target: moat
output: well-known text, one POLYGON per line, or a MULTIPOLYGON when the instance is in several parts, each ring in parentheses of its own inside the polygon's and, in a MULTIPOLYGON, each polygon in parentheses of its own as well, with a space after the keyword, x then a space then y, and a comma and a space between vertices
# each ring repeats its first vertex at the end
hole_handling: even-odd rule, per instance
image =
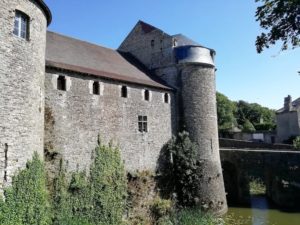
POLYGON ((256 196, 251 196, 251 207, 245 207, 235 206, 229 207, 227 215, 234 224, 241 225, 300 225, 300 211, 294 212, 286 212, 281 210, 270 202, 268 200, 264 195, 258 195, 256 196))

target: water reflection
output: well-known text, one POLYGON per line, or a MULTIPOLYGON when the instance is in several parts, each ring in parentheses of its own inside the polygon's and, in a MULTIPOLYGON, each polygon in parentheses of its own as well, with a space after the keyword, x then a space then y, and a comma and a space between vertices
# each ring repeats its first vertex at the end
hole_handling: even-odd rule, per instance
POLYGON ((268 201, 265 196, 251 196, 251 208, 235 207, 229 207, 228 215, 229 221, 235 221, 233 222, 228 222, 228 225, 286 225, 300 225, 300 212, 294 213, 290 213, 281 211, 273 207, 268 201))

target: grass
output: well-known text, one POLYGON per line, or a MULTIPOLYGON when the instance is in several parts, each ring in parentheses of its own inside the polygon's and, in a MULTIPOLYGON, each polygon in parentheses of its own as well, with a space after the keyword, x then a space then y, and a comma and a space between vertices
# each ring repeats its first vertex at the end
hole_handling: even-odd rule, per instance
POLYGON ((170 225, 168 224, 177 225, 224 225, 224 221, 220 218, 216 218, 208 214, 206 214, 202 213, 199 209, 195 208, 194 209, 190 208, 186 208, 181 210, 176 213, 173 213, 173 214, 169 220, 163 220, 165 221, 159 224, 162 225, 170 225))

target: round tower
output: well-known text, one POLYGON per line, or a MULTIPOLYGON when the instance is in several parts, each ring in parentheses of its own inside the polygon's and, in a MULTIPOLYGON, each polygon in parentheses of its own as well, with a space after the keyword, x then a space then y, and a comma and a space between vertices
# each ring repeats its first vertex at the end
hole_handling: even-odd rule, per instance
POLYGON ((189 132, 191 140, 195 142, 198 146, 200 154, 200 159, 202 170, 200 176, 202 180, 199 186, 200 205, 204 210, 206 209, 215 214, 224 214, 227 210, 227 205, 224 185, 219 151, 218 130, 217 120, 216 99, 215 74, 214 57, 215 51, 201 46, 189 45, 187 46, 181 46, 176 48, 176 56, 181 73, 181 85, 182 111, 183 122, 185 129, 189 132))
POLYGON ((43 153, 44 115, 44 88, 45 66, 46 32, 47 26, 51 21, 51 14, 48 8, 42 0, 1 0, 0 3, 0 91, 0 189, 5 185, 11 183, 11 178, 19 168, 23 168, 28 160, 32 158, 33 153, 38 152, 42 157, 43 153))

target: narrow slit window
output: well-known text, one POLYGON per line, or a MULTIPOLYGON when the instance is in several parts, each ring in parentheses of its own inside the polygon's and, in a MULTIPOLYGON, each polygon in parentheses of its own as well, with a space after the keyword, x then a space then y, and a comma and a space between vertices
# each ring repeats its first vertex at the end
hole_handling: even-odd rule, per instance
POLYGON ((126 98, 128 97, 128 90, 127 86, 122 86, 121 91, 121 97, 126 98))
POLYGON ((140 116, 142 115, 138 116, 138 128, 139 132, 145 133, 143 132, 148 132, 148 127, 147 116, 140 116))
POLYGON ((169 95, 170 94, 166 93, 164 95, 164 101, 165 103, 169 103, 169 95))
POLYGON ((149 101, 150 99, 150 94, 149 90, 145 90, 144 93, 144 99, 145 101, 149 101))
POLYGON ((29 17, 25 14, 19 11, 16 11, 16 13, 14 23, 14 28, 13 33, 17 36, 24 39, 28 40, 29 38, 29 17))
POLYGON ((151 40, 151 47, 154 47, 155 43, 155 41, 153 40, 151 40))
POLYGON ((93 83, 93 94, 95 95, 99 95, 100 93, 100 87, 99 82, 95 81, 93 83))
POLYGON ((59 90, 66 91, 66 80, 65 76, 59 76, 57 79, 57 89, 59 90))

